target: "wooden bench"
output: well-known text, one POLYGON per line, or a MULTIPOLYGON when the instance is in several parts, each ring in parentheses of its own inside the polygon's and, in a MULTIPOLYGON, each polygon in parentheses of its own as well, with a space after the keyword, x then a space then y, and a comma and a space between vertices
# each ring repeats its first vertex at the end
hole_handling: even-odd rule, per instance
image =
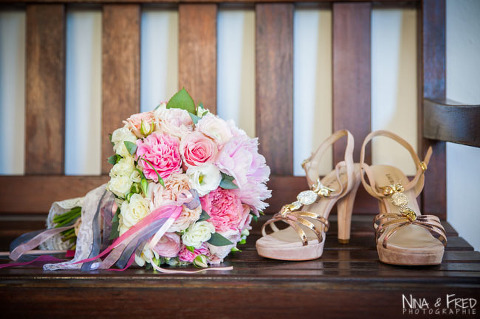
MULTIPOLYGON (((107 181, 110 166, 105 159, 112 153, 110 142, 104 137, 120 125, 122 120, 139 111, 140 99, 140 14, 143 3, 172 2, 179 7, 179 87, 186 86, 192 95, 216 111, 216 43, 217 11, 220 4, 239 2, 256 7, 256 132, 261 142, 260 148, 272 170, 270 188, 274 191, 267 214, 273 213, 307 187, 304 177, 293 177, 293 14, 296 1, 214 0, 198 1, 182 0, 88 0, 102 7, 102 176, 64 176, 65 86, 65 6, 82 0, 53 0, 47 5, 41 0, 25 0, 27 30, 26 37, 26 139, 24 176, 0 176, 0 250, 7 250, 10 240, 25 232, 43 228, 45 216, 52 201, 84 195, 90 189, 107 181)), ((360 190, 355 204, 351 243, 347 245, 337 244, 335 220, 328 235, 323 258, 307 262, 285 262, 263 259, 257 255, 254 247, 263 219, 257 223, 243 252, 227 258, 226 263, 234 266, 234 271, 188 275, 159 275, 143 269, 130 269, 122 273, 103 271, 88 273, 69 271, 46 272, 34 267, 0 269, 0 302, 4 315, 57 316, 63 315, 107 317, 127 314, 216 317, 318 317, 322 315, 336 317, 403 317, 405 298, 426 298, 431 309, 439 297, 444 309, 447 294, 462 298, 480 298, 480 255, 444 220, 449 240, 443 263, 433 267, 400 267, 385 265, 378 261, 371 222, 377 203, 360 190)), ((317 1, 331 4, 333 15, 333 130, 348 128, 357 139, 354 158, 358 159, 362 140, 371 130, 371 85, 370 30, 372 2, 376 5, 414 6, 418 11, 418 133, 419 154, 433 145, 434 154, 420 201, 422 211, 446 219, 446 169, 445 140, 478 146, 479 127, 474 125, 463 126, 472 116, 445 117, 445 0, 401 1, 377 0, 373 1, 317 1)), ((334 148, 334 163, 342 157, 341 148, 334 148)), ((478 107, 471 110, 457 109, 458 113, 473 112, 478 119, 478 107)))

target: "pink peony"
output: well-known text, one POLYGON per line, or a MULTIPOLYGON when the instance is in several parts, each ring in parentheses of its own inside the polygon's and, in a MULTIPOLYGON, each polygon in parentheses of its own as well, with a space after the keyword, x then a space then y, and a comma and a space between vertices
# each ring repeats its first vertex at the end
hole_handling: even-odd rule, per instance
POLYGON ((202 164, 211 162, 215 160, 218 150, 216 143, 207 137, 203 134, 199 132, 193 132, 185 137, 182 141, 180 145, 180 150, 183 157, 184 162, 188 165, 193 166, 198 166, 202 164))
POLYGON ((270 169, 266 164, 265 158, 258 153, 258 143, 257 139, 252 139, 243 134, 238 134, 225 144, 217 157, 216 166, 223 172, 234 177, 236 184, 240 187, 235 192, 242 202, 253 207, 255 212, 264 209, 267 205, 262 201, 270 197, 271 193, 264 184, 269 180, 270 169))
POLYGON ((165 233, 160 240, 155 246, 153 250, 161 256, 164 257, 176 257, 178 254, 180 250, 181 246, 180 241, 181 241, 179 236, 175 233, 165 233))
POLYGON ((202 255, 209 256, 210 254, 209 250, 208 249, 205 245, 203 245, 199 248, 194 250, 194 252, 189 251, 185 246, 181 249, 178 255, 180 261, 190 262, 191 263, 198 255, 202 255))
POLYGON ((145 113, 140 113, 132 115, 132 116, 125 121, 124 122, 129 130, 138 137, 141 138, 145 137, 144 136, 144 135, 141 131, 142 122, 143 122, 144 128, 148 133, 152 131, 153 131, 154 121, 155 120, 153 112, 143 112, 145 113))
POLYGON ((181 166, 182 162, 179 150, 179 141, 177 138, 164 134, 155 132, 144 139, 140 139, 136 141, 137 146, 136 157, 139 166, 142 167, 145 177, 158 183, 158 178, 156 172, 150 165, 151 163, 163 179, 168 178, 173 173, 181 171, 181 166), (144 160, 145 158, 149 163, 144 160))
POLYGON ((210 217, 209 221, 214 225, 217 232, 225 232, 232 229, 237 230, 244 217, 244 209, 240 200, 233 190, 229 190, 218 188, 200 199, 201 201, 202 207, 210 217))

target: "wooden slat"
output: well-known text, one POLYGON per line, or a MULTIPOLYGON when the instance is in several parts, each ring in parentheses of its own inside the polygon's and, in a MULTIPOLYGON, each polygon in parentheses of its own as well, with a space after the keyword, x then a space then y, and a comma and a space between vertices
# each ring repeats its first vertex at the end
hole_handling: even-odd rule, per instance
POLYGON ((65 88, 65 10, 63 5, 28 5, 26 11, 26 113, 25 174, 62 174, 64 170, 64 164, 65 88))
POLYGON ((56 201, 83 196, 89 191, 108 181, 108 176, 11 176, 0 176, 0 182, 3 186, 0 195, 0 213, 39 213, 43 214, 47 213, 52 203, 56 201))
POLYGON ((424 108, 424 137, 431 139, 457 143, 472 146, 480 147, 480 105, 463 105, 457 102, 449 100, 433 100, 425 99, 423 104, 424 108))
POLYGON ((104 5, 103 10, 102 41, 102 144, 102 173, 108 173, 111 167, 106 158, 113 154, 112 146, 107 135, 110 134, 116 129, 123 126, 122 121, 126 119, 131 115, 140 111, 140 5, 104 5))
MULTIPOLYGON (((358 161, 361 147, 364 137, 371 131, 371 22, 371 3, 334 3, 333 8, 333 130, 347 129, 355 136, 354 160, 358 161)), ((343 160, 346 142, 342 141, 335 144, 333 158, 335 163, 343 160)), ((366 152, 366 162, 370 162, 370 151, 366 152)))
POLYGON ((256 10, 256 133, 260 141, 260 152, 265 156, 273 174, 284 175, 293 175, 293 8, 293 4, 257 4, 256 10))
POLYGON ((217 61, 217 38, 216 34, 217 16, 217 4, 179 4, 179 88, 185 88, 194 99, 197 104, 202 103, 214 113, 216 112, 217 61))
POLYGON ((300 2, 298 3, 317 2, 323 2, 327 3, 332 2, 369 2, 389 4, 395 4, 398 6, 402 6, 409 5, 421 2, 421 0, 409 0, 405 1, 401 0, 114 0, 116 1, 108 0, 1 0, 5 2, 17 2, 40 3, 102 3, 109 4, 113 2, 118 3, 149 3, 147 4, 156 3, 270 3, 268 2, 280 3, 284 2, 291 3, 300 2))
MULTIPOLYGON (((422 21, 422 28, 418 31, 422 32, 421 38, 423 42, 419 48, 423 49, 422 55, 422 59, 419 64, 422 69, 420 71, 423 76, 423 86, 419 87, 424 91, 419 95, 424 98, 444 100, 446 96, 445 78, 446 74, 446 53, 445 48, 446 44, 445 31, 446 20, 445 7, 445 0, 424 0, 421 13, 422 21)), ((422 208, 425 213, 434 214, 446 220, 446 142, 421 139, 419 144, 420 155, 424 154, 430 145, 433 149, 433 155, 426 173, 425 186, 422 195, 422 208)), ((423 103, 421 99, 418 108, 418 132, 423 132, 423 122, 424 120, 423 103)))

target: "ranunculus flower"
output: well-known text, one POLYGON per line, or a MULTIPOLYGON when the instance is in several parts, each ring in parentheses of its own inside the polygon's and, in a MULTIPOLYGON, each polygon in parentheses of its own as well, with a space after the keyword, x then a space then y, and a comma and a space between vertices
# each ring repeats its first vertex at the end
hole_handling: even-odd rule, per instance
POLYGON ((120 235, 121 235, 138 222, 150 213, 149 204, 150 206, 150 201, 139 194, 133 194, 130 198, 130 202, 126 201, 123 202, 121 207, 120 214, 120 235))
POLYGON ((155 125, 155 118, 153 112, 145 112, 141 113, 135 114, 123 122, 129 130, 139 138, 142 138, 153 132, 155 125))
POLYGON ((198 255, 203 255, 209 257, 210 253, 208 249, 205 245, 203 245, 199 248, 194 250, 194 252, 189 251, 185 246, 182 248, 178 256, 180 261, 189 262, 191 263, 198 255))
POLYGON ((211 238, 211 234, 215 232, 215 228, 213 224, 207 221, 202 221, 193 224, 188 228, 182 236, 182 240, 184 245, 189 246, 196 248, 200 248, 200 246, 211 238))
POLYGON ((212 164, 205 164, 201 166, 193 166, 189 167, 186 173, 188 177, 193 188, 197 190, 199 196, 203 196, 207 194, 211 191, 217 189, 221 181, 222 177, 220 172, 216 166, 212 164))
POLYGON ((180 241, 180 236, 175 233, 170 232, 164 234, 157 244, 153 247, 153 251, 157 253, 161 256, 164 257, 172 257, 172 258, 177 256, 180 250, 181 246, 180 241))
POLYGON ((208 221, 214 225, 217 232, 225 232, 229 230, 237 230, 244 216, 244 208, 240 200, 233 191, 220 188, 218 188, 200 199, 201 201, 202 207, 210 217, 208 221))
POLYGON ((111 139, 113 144, 114 144, 113 148, 116 154, 123 156, 121 157, 126 157, 131 156, 127 149, 126 148, 124 142, 127 141, 134 143, 136 142, 137 138, 127 127, 123 127, 113 131, 111 139))
POLYGON ((203 134, 199 132, 194 132, 184 137, 180 144, 180 150, 185 163, 190 166, 198 166, 203 164, 212 162, 215 160, 218 150, 218 148, 215 142, 203 134))
POLYGON ((175 108, 167 109, 165 103, 163 103, 153 112, 155 119, 156 125, 156 129, 167 134, 172 135, 181 139, 193 131, 193 122, 190 116, 187 111, 181 109, 175 108))
POLYGON ((168 178, 173 173, 180 171, 182 162, 179 150, 179 140, 176 138, 165 134, 154 132, 144 139, 143 140, 139 139, 136 143, 137 144, 136 157, 138 164, 142 169, 145 176, 147 178, 158 182, 158 178, 156 172, 150 165, 151 163, 163 179, 168 178), (149 163, 144 160, 145 158, 149 163))
POLYGON ((215 115, 209 113, 199 120, 196 126, 196 130, 212 138, 217 144, 222 145, 232 138, 232 134, 230 129, 226 122, 215 115))

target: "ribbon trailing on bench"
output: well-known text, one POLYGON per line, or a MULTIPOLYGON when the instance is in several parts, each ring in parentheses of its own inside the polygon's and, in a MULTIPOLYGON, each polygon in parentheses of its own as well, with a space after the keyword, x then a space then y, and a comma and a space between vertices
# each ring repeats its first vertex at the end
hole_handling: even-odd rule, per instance
MULTIPOLYGON (((50 256, 41 256, 31 261, 19 263, 1 264, 0 268, 19 266, 37 262, 48 263, 43 265, 44 270, 79 269, 86 271, 101 269, 115 271, 122 271, 130 267, 137 256, 141 255, 146 244, 153 248, 181 214, 183 205, 190 209, 194 209, 200 205, 198 194, 195 190, 184 191, 177 196, 177 200, 154 210, 140 221, 119 237, 110 245, 100 252, 101 246, 107 246, 113 216, 116 209, 113 195, 105 189, 105 184, 86 194, 82 211, 82 221, 77 239, 77 247, 74 258, 68 261, 64 261, 50 256), (101 220, 103 220, 103 237, 100 228, 101 220), (112 269, 115 264, 119 269, 112 269)), ((71 225, 66 227, 56 228, 24 234, 15 240, 11 246, 10 258, 15 261, 19 260, 22 256, 48 239, 75 226, 71 225)), ((165 269, 157 266, 150 258, 150 262, 155 270, 164 273, 195 273, 210 270, 230 270, 234 267, 223 267, 205 268, 195 271, 171 269, 165 269)))

